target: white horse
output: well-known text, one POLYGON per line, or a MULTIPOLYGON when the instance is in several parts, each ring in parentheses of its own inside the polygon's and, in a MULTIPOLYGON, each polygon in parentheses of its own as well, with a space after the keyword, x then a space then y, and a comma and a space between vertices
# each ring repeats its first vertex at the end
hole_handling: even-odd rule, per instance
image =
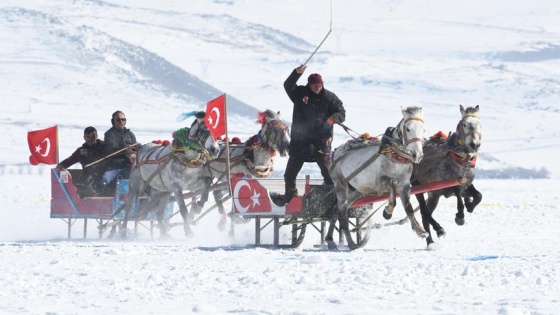
MULTIPOLYGON (((259 178, 266 178, 274 170, 274 158, 278 152, 283 157, 287 156, 290 140, 290 133, 288 125, 281 120, 280 113, 268 109, 263 113, 262 125, 261 130, 242 145, 234 145, 230 146, 229 159, 230 157, 230 172, 249 174, 259 178)), ((219 182, 226 180, 227 161, 227 153, 224 146, 218 158, 210 162, 209 167, 213 176, 219 182)), ((222 216, 218 226, 221 230, 225 227, 226 219, 226 214, 222 202, 224 191, 220 190, 215 190, 214 195, 219 211, 222 216)))
MULTIPOLYGON (((343 231, 350 249, 354 249, 358 247, 350 236, 348 210, 356 199, 365 195, 379 195, 389 194, 388 206, 384 209, 384 217, 389 220, 396 204, 396 195, 399 194, 413 229, 418 236, 426 238, 427 234, 414 217, 413 209, 409 201, 410 189, 410 180, 413 169, 413 163, 419 163, 423 156, 423 139, 424 131, 423 112, 421 107, 409 107, 402 111, 403 118, 395 128, 388 128, 382 140, 380 145, 367 145, 356 149, 344 150, 345 145, 340 146, 334 151, 329 163, 329 170, 334 183, 337 198, 338 214, 341 233, 343 231)), ((336 245, 333 240, 333 233, 336 221, 336 213, 333 213, 326 238, 330 249, 335 249, 336 245)))
POLYGON ((207 129, 191 128, 186 139, 179 145, 178 138, 174 139, 174 145, 163 146, 151 143, 143 145, 138 152, 137 163, 133 169, 129 181, 129 195, 126 203, 124 219, 120 237, 126 238, 127 231, 126 227, 133 202, 150 187, 168 194, 160 194, 160 201, 157 208, 157 217, 161 235, 166 235, 168 228, 163 219, 164 209, 172 192, 178 204, 184 223, 184 231, 186 236, 192 234, 188 212, 182 193, 186 190, 192 192, 203 191, 201 200, 193 204, 191 211, 199 211, 207 200, 209 188, 212 182, 211 175, 207 165, 219 155, 219 145, 212 137, 207 129))

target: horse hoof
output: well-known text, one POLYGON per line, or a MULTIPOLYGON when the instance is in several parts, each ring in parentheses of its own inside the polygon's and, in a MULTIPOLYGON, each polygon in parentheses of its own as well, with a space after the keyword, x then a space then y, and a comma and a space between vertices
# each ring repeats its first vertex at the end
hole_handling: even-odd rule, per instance
POLYGON ((456 217, 455 220, 456 224, 460 226, 464 225, 465 223, 465 219, 463 218, 456 217))
POLYGON ((427 250, 430 251, 438 250, 439 249, 439 245, 433 242, 427 245, 427 250))
POLYGON ((425 232, 419 232, 417 233, 418 237, 419 237, 423 239, 428 237, 429 235, 429 233, 425 232))
POLYGON ((327 242, 328 250, 337 250, 337 247, 336 243, 332 242, 327 242))
POLYGON ((385 211, 383 211, 383 217, 387 220, 391 219, 392 215, 392 213, 388 213, 385 211))
POLYGON ((441 229, 436 231, 437 233, 438 238, 440 238, 446 236, 445 230, 443 228, 441 229))

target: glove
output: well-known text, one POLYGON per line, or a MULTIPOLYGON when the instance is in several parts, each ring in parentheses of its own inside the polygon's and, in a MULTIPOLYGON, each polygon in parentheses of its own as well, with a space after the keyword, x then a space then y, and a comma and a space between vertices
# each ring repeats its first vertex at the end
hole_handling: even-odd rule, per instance
POLYGON ((331 117, 330 117, 323 123, 323 127, 324 129, 328 129, 332 128, 333 122, 334 124, 334 119, 331 117))

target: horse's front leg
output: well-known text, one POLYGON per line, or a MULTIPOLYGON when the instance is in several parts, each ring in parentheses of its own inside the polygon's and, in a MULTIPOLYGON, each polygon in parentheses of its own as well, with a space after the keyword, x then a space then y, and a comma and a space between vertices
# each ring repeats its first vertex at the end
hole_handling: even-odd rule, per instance
POLYGON ((476 206, 480 203, 482 198, 482 194, 475 188, 473 184, 472 184, 467 187, 467 188, 463 193, 463 194, 465 198, 464 202, 468 212, 471 213, 473 212, 476 206))
POLYGON ((455 221, 457 225, 461 226, 465 224, 464 213, 464 211, 465 205, 464 205, 460 189, 460 185, 455 187, 451 188, 457 200, 457 212, 455 217, 455 221))
POLYGON ((218 229, 222 232, 225 228, 226 223, 227 219, 227 215, 224 208, 222 200, 224 194, 222 190, 216 190, 212 192, 220 215, 220 220, 218 224, 218 229))
POLYGON ((338 216, 339 218, 338 212, 340 212, 340 209, 339 209, 337 204, 335 203, 329 211, 330 216, 329 217, 329 225, 325 239, 326 243, 327 241, 328 249, 333 250, 337 248, 336 244, 334 241, 333 236, 336 223, 338 216))
POLYGON ((396 205, 396 189, 397 183, 396 179, 392 179, 387 177, 381 180, 388 186, 389 193, 388 204, 385 208, 383 212, 383 217, 387 220, 391 219, 392 215, 393 212, 396 205))
POLYGON ((182 196, 182 189, 180 188, 176 188, 174 192, 175 199, 179 206, 180 212, 184 222, 184 230, 185 236, 190 237, 193 233, 191 227, 191 219, 189 215, 187 207, 184 200, 182 196))
POLYGON ((422 228, 416 219, 414 215, 414 211, 410 202, 410 185, 411 184, 407 183, 401 187, 400 192, 401 201, 405 209, 408 218, 411 223, 412 228, 418 236, 422 238, 426 238, 429 234, 422 228))
POLYGON ((415 196, 419 204, 423 227, 428 234, 428 237, 426 238, 427 246, 428 246, 433 243, 434 243, 433 239, 431 235, 430 221, 432 220, 430 211, 428 209, 425 198, 424 199, 424 194, 420 193, 422 194, 416 194, 415 196))

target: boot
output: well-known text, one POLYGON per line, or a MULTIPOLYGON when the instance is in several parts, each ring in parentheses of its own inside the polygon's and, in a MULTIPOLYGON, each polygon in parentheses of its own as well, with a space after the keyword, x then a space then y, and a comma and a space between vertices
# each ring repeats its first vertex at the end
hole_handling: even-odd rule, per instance
POLYGON ((297 188, 293 187, 286 187, 285 195, 284 196, 283 201, 283 205, 285 205, 289 203, 294 196, 298 196, 298 192, 297 188))

